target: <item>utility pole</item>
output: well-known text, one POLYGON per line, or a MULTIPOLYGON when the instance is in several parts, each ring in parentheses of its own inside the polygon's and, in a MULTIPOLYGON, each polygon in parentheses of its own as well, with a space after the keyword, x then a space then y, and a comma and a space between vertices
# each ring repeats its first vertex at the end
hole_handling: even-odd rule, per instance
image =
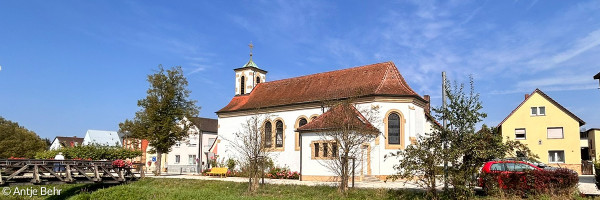
MULTIPOLYGON (((446 118, 445 114, 447 109, 446 100, 446 74, 444 70, 442 73, 442 104, 444 112, 442 118, 443 125, 442 130, 443 139, 442 137, 443 147, 445 151, 447 148, 447 134, 446 129, 447 125, 446 118)), ((448 189, 448 180, 447 182, 448 176, 448 164, 447 160, 444 160, 444 190, 447 191, 448 189)))

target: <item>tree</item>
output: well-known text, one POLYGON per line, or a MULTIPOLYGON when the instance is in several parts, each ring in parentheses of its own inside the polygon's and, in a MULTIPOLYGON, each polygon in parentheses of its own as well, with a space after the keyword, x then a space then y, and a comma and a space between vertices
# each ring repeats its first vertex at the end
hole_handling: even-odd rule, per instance
POLYGON ((21 157, 28 158, 32 158, 36 152, 46 150, 48 147, 44 141, 34 132, 27 129, 15 122, 10 121, 0 117, 0 158, 21 157))
POLYGON ((264 163, 269 156, 269 152, 265 149, 264 127, 263 124, 268 117, 256 114, 247 118, 247 120, 242 123, 242 129, 235 133, 233 138, 224 138, 222 139, 227 140, 232 148, 232 150, 236 152, 237 161, 248 170, 248 175, 249 181, 248 192, 253 193, 259 188, 259 181, 263 172, 264 163))
POLYGON ((199 113, 200 108, 195 105, 196 101, 188 99, 191 92, 186 88, 188 84, 182 70, 179 66, 166 70, 159 64, 159 70, 156 74, 148 75, 148 80, 150 87, 147 91, 147 95, 145 99, 138 100, 137 105, 142 109, 136 112, 133 120, 128 119, 119 124, 120 132, 126 133, 127 137, 148 140, 149 144, 157 154, 157 161, 156 174, 160 175, 161 163, 163 153, 168 153, 173 145, 178 141, 180 141, 189 135, 188 132, 192 124, 183 119, 195 116, 199 113))
POLYGON ((328 154, 331 154, 332 160, 319 160, 320 163, 338 176, 340 184, 338 189, 340 193, 344 193, 348 190, 348 185, 351 174, 356 166, 352 166, 351 160, 360 157, 363 144, 372 142, 380 132, 378 129, 373 126, 371 122, 375 122, 380 109, 376 106, 372 106, 369 108, 358 110, 351 100, 343 100, 345 101, 334 102, 328 111, 311 123, 314 124, 320 124, 318 128, 311 130, 309 126, 300 131, 309 132, 316 130, 316 134, 324 141, 332 141, 322 148, 327 148, 328 154))
POLYGON ((496 158, 502 158, 512 154, 516 151, 527 152, 531 157, 535 157, 527 147, 517 141, 508 141, 503 144, 501 136, 495 128, 489 128, 484 125, 477 133, 475 126, 487 115, 481 111, 482 105, 479 99, 479 94, 475 93, 473 78, 470 77, 470 90, 467 94, 464 90, 464 84, 456 84, 445 89, 449 102, 446 108, 442 107, 434 108, 435 116, 438 121, 447 120, 448 124, 444 127, 434 125, 434 132, 417 137, 418 141, 416 145, 410 146, 404 151, 399 151, 390 155, 400 159, 400 163, 394 166, 399 173, 391 178, 403 178, 420 182, 423 187, 427 189, 429 197, 433 199, 438 198, 436 187, 436 179, 442 172, 440 166, 445 162, 449 162, 448 173, 448 178, 442 181, 453 186, 446 192, 449 198, 470 198, 473 194, 475 175, 483 162, 496 158), (448 144, 446 148, 442 148, 444 144, 448 144))

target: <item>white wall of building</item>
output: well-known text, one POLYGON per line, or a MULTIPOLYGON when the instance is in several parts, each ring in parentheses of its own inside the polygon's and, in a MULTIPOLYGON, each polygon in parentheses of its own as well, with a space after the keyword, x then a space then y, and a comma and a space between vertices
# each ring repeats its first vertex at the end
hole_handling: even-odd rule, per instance
MULTIPOLYGON (((425 133, 425 131, 431 131, 431 123, 426 120, 423 108, 410 103, 382 102, 375 102, 358 104, 356 109, 360 110, 374 106, 379 106, 378 120, 371 123, 380 130, 382 135, 378 137, 379 143, 377 146, 374 141, 370 143, 371 151, 371 175, 391 175, 396 173, 392 166, 400 161, 395 158, 389 158, 384 161, 384 156, 390 153, 398 151, 398 149, 385 149, 385 139, 383 136, 385 130, 384 121, 386 113, 390 110, 397 110, 401 111, 406 121, 404 128, 404 136, 405 146, 409 145, 410 141, 409 137, 416 137, 425 133)), ((310 121, 310 116, 322 114, 321 108, 311 108, 307 109, 277 112, 271 113, 269 117, 275 126, 274 119, 282 119, 284 123, 284 151, 280 152, 271 152, 270 156, 277 166, 288 166, 292 171, 300 171, 300 152, 295 150, 295 123, 300 116, 305 116, 310 121)), ((228 142, 234 139, 233 133, 243 130, 241 124, 247 120, 250 116, 238 116, 236 117, 219 117, 219 137, 220 141, 218 149, 218 154, 223 158, 235 158, 235 154, 237 154, 228 142)), ((309 165, 310 167, 306 167, 302 169, 304 174, 310 173, 321 174, 327 173, 317 166, 309 165)), ((310 148, 310 141, 302 140, 303 149, 310 148)))

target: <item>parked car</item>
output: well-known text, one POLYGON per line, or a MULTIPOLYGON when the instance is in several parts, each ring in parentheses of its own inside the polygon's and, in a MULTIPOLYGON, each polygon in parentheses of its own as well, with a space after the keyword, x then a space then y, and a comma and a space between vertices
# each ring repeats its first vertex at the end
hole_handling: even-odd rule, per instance
MULTIPOLYGON (((500 161, 490 161, 485 163, 482 167, 478 182, 480 187, 485 188, 486 183, 485 182, 484 177, 489 174, 494 173, 498 173, 500 176, 511 173, 522 173, 529 170, 543 170, 543 169, 533 164, 526 162, 522 161, 506 160, 500 161)), ((498 179, 498 183, 500 188, 505 188, 504 184, 503 184, 501 179, 498 179)))

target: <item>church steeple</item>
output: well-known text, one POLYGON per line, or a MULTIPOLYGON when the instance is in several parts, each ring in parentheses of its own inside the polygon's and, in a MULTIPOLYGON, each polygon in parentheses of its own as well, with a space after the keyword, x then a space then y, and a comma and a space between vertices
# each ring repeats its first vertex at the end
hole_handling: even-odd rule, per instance
POLYGON ((250 51, 250 60, 242 67, 233 70, 236 72, 236 85, 235 94, 240 95, 249 94, 255 86, 262 82, 265 82, 266 78, 267 71, 261 69, 254 63, 252 49, 253 51, 254 46, 251 42, 249 45, 250 51))

